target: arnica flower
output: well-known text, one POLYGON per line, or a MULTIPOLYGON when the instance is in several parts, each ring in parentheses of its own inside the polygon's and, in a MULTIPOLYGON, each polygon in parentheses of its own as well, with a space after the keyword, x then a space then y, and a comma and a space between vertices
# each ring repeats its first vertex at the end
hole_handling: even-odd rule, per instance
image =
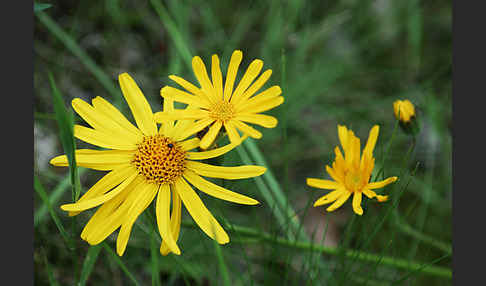
MULTIPOLYGON (((78 149, 75 153, 78 166, 109 172, 88 190, 77 202, 62 205, 61 209, 68 211, 71 217, 85 210, 100 206, 85 226, 80 237, 92 245, 98 244, 119 228, 116 247, 118 255, 123 255, 133 226, 139 215, 155 200, 156 217, 158 230, 162 238, 160 251, 164 256, 170 252, 181 254, 177 242, 180 229, 182 202, 196 223, 207 235, 221 244, 229 243, 229 236, 205 206, 192 187, 214 197, 241 204, 254 205, 260 203, 252 198, 230 191, 201 177, 232 179, 239 179, 258 176, 264 173, 267 168, 260 166, 245 166, 227 167, 210 165, 197 161, 222 155, 237 146, 238 142, 208 151, 199 152, 190 150, 198 147, 200 140, 185 132, 194 123, 190 120, 176 121, 167 121, 158 130, 150 105, 133 79, 128 74, 124 73, 118 77, 121 89, 135 120, 137 127, 133 125, 112 105, 101 97, 94 98, 91 105, 80 99, 73 99, 72 104, 73 108, 92 128, 79 125, 74 126, 75 137, 88 143, 112 150, 78 149)), ((56 166, 68 166, 67 156, 63 155, 54 158, 49 162, 56 166)), ((164 102, 164 110, 173 110, 173 102, 168 100, 164 102)))
POLYGON ((271 109, 283 103, 284 99, 281 95, 281 88, 275 85, 255 95, 258 90, 267 82, 273 70, 268 69, 258 77, 263 65, 263 61, 258 59, 251 62, 235 89, 234 87, 237 74, 243 55, 241 51, 237 50, 232 53, 224 84, 218 55, 212 55, 211 76, 210 80, 205 66, 200 57, 196 56, 192 58, 192 65, 195 76, 199 82, 200 88, 177 76, 171 74, 169 78, 184 88, 188 92, 169 86, 162 87, 160 94, 165 99, 169 99, 194 106, 196 110, 190 109, 155 113, 156 122, 177 119, 192 119, 197 120, 193 126, 184 132, 189 133, 195 133, 208 127, 208 130, 201 139, 200 147, 205 150, 212 144, 223 126, 231 142, 240 142, 240 136, 237 130, 253 138, 258 139, 262 137, 262 133, 246 123, 256 124, 268 128, 274 128, 278 122, 275 117, 260 113, 271 109))
POLYGON ((338 125, 338 135, 344 152, 344 156, 338 146, 335 147, 335 160, 332 164, 332 168, 326 165, 326 170, 333 180, 327 180, 315 178, 307 178, 307 185, 318 188, 334 190, 320 198, 314 203, 314 207, 332 203, 326 210, 330 212, 335 210, 344 204, 352 194, 353 195, 352 206, 355 213, 359 215, 363 215, 363 210, 361 206, 362 194, 370 198, 376 198, 380 202, 386 201, 388 196, 377 195, 372 189, 382 188, 398 179, 396 176, 388 178, 382 181, 374 182, 369 182, 371 174, 373 170, 375 160, 372 154, 378 137, 379 130, 379 126, 375 125, 371 130, 369 134, 368 140, 363 150, 363 154, 360 157, 360 139, 354 135, 353 131, 348 129, 344 126, 338 125))
POLYGON ((396 118, 402 122, 407 123, 414 117, 415 117, 415 108, 413 104, 407 99, 403 100, 397 100, 393 103, 394 113, 396 118))

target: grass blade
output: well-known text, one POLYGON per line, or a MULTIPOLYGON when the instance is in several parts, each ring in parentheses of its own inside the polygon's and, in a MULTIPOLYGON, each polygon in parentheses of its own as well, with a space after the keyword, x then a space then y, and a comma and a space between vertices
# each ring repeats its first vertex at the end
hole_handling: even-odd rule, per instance
POLYGON ((81 286, 85 285, 89 277, 98 258, 99 253, 101 249, 102 244, 97 244, 99 245, 90 246, 86 255, 86 257, 83 264, 80 279, 78 285, 81 286))
POLYGON ((109 255, 118 265, 127 276, 134 284, 135 285, 140 285, 138 281, 137 281, 135 277, 128 269, 124 263, 117 254, 113 251, 109 245, 104 242, 103 241, 102 245, 105 250, 109 255))

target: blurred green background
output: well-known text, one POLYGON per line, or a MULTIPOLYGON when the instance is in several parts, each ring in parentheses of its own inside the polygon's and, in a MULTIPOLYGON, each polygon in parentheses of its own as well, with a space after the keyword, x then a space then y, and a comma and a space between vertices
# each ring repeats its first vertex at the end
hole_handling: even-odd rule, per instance
MULTIPOLYGON (((39 196, 34 194, 34 279, 36 285, 75 285, 84 272, 89 245, 78 237, 91 212, 83 213, 74 221, 59 209, 59 205, 71 201, 69 169, 51 167, 48 162, 52 157, 63 153, 54 112, 48 75, 50 71, 69 111, 71 99, 78 97, 88 101, 99 95, 113 103, 130 119, 129 109, 118 88, 117 76, 127 71, 139 85, 155 111, 161 110, 160 88, 167 84, 175 86, 167 76, 174 73, 196 84, 188 59, 198 54, 209 67, 211 54, 219 54, 224 75, 231 54, 236 48, 244 51, 238 79, 251 61, 258 58, 264 60, 264 69, 273 69, 273 75, 265 86, 281 85, 286 103, 266 113, 279 118, 279 125, 273 129, 258 128, 264 136, 255 142, 300 220, 302 229, 315 244, 338 249, 348 248, 411 262, 432 263, 436 266, 451 268, 451 222, 452 190, 451 149, 452 94, 451 61, 451 1, 363 1, 353 0, 331 1, 137 1, 109 0, 105 1, 52 1, 34 16, 34 174, 42 184, 61 222, 74 237, 76 250, 69 250, 39 196), (350 200, 335 212, 327 213, 324 207, 313 208, 312 203, 327 192, 305 185, 306 177, 328 178, 324 166, 332 163, 334 147, 338 145, 337 123, 351 127, 364 144, 372 125, 380 124, 380 134, 375 152, 377 172, 382 167, 385 176, 399 175, 400 181, 383 189, 380 193, 389 195, 391 200, 383 204, 363 199, 364 216, 358 218, 352 211, 350 200), (399 128, 393 114, 392 102, 408 98, 415 104, 421 130, 414 138, 399 128)), ((179 243, 183 254, 157 257, 156 272, 151 254, 151 236, 138 228, 133 229, 126 253, 119 261, 104 246, 94 260, 86 285, 132 285, 135 279, 141 285, 224 285, 224 273, 236 285, 392 285, 451 285, 451 279, 348 258, 341 255, 329 255, 281 245, 270 240, 249 239, 237 233, 230 233, 231 243, 218 248, 200 231, 187 224, 182 227, 179 243), (220 249, 227 271, 221 268, 216 249, 220 249)), ((205 204, 220 221, 262 231, 276 237, 284 236, 288 226, 280 224, 253 179, 235 181, 217 181, 224 186, 261 201, 259 206, 242 206, 218 200, 198 192, 205 204)), ((103 172, 78 168, 83 193, 101 177, 103 172)), ((233 151, 219 161, 226 165, 242 165, 240 153, 233 151)), ((106 245, 115 248, 115 234, 106 239, 106 245)), ((183 211, 183 221, 192 222, 187 212, 183 211)), ((77 148, 89 145, 76 139, 77 148)), ((75 122, 85 124, 75 115, 75 122)))

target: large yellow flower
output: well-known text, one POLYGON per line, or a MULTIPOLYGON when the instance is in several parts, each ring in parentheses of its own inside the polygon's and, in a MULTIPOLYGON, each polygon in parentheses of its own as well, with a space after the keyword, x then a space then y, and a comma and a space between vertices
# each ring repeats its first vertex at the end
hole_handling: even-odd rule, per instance
POLYGON ((240 142, 240 136, 237 129, 255 139, 262 138, 262 133, 245 123, 256 124, 268 128, 274 128, 278 122, 275 117, 258 113, 269 110, 283 103, 284 99, 281 95, 281 88, 276 85, 254 95, 265 83, 269 78, 272 72, 269 68, 256 79, 263 66, 263 61, 256 59, 249 66, 235 89, 233 89, 239 66, 242 60, 242 52, 237 50, 232 53, 224 85, 218 55, 212 55, 211 78, 209 78, 205 65, 199 56, 193 57, 192 64, 194 73, 201 87, 199 88, 180 77, 173 75, 168 77, 187 90, 187 92, 168 86, 163 87, 160 92, 162 97, 195 106, 197 110, 176 110, 169 112, 159 112, 155 114, 156 121, 163 122, 168 119, 196 119, 196 123, 185 132, 190 133, 197 132, 211 126, 201 139, 200 147, 205 150, 212 144, 223 125, 231 142, 240 142))
POLYGON ((361 207, 362 194, 366 195, 369 199, 376 197, 379 202, 387 201, 388 197, 376 194, 372 189, 381 188, 399 179, 394 176, 378 182, 369 182, 372 171, 374 167, 374 159, 372 154, 378 137, 379 130, 379 126, 375 125, 371 130, 369 134, 368 140, 364 148, 362 156, 360 158, 360 139, 354 135, 353 131, 348 129, 344 126, 338 125, 338 134, 344 153, 344 157, 337 145, 335 148, 335 160, 332 164, 332 168, 326 165, 326 171, 334 181, 315 178, 307 178, 307 184, 310 186, 323 189, 331 189, 332 191, 318 199, 314 204, 315 207, 335 202, 326 209, 330 212, 335 210, 344 204, 352 194, 354 194, 352 202, 353 209, 356 214, 362 215, 363 211, 361 207))
MULTIPOLYGON (((237 146, 239 141, 210 151, 196 152, 190 150, 199 147, 199 138, 187 138, 191 135, 185 130, 192 128, 193 120, 167 121, 158 129, 150 106, 136 83, 127 73, 119 75, 119 82, 124 96, 130 108, 138 128, 133 125, 112 105, 101 97, 94 98, 91 105, 80 99, 73 99, 72 104, 74 109, 92 128, 74 125, 74 136, 88 143, 113 150, 100 150, 82 149, 76 150, 76 161, 79 166, 109 172, 87 191, 77 202, 60 206, 72 216, 101 205, 83 229, 80 237, 92 245, 98 244, 120 227, 117 239, 117 253, 121 256, 125 251, 131 230, 137 218, 156 197, 156 214, 158 229, 163 240, 159 251, 164 255, 170 252, 180 255, 180 250, 176 242, 179 234, 182 202, 194 220, 207 235, 221 244, 229 242, 228 235, 204 205, 200 198, 189 184, 211 196, 236 203, 252 205, 259 204, 256 200, 221 187, 200 176, 228 179, 239 179, 258 176, 264 173, 267 168, 259 166, 245 166, 227 167, 210 165, 197 161, 222 155, 237 146)), ((63 155, 52 159, 51 164, 58 166, 68 166, 67 156, 63 155)), ((164 103, 164 110, 173 110, 173 102, 167 99, 164 103)))

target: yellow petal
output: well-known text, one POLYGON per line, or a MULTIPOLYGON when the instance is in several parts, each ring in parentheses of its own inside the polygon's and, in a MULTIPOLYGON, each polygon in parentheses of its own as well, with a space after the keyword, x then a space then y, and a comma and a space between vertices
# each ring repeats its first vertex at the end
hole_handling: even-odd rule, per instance
POLYGON ((234 126, 240 130, 245 134, 249 135, 251 137, 256 139, 260 139, 262 137, 262 133, 250 126, 238 120, 236 120, 232 119, 231 122, 234 126))
POLYGON ((219 121, 215 121, 209 129, 208 131, 203 137, 200 142, 200 147, 203 149, 207 149, 214 141, 219 133, 220 130, 222 126, 222 123, 219 121))
POLYGON ((66 204, 62 205, 60 209, 67 211, 81 211, 95 207, 103 203, 112 199, 122 192, 137 176, 139 172, 133 171, 133 173, 119 185, 111 191, 103 195, 94 198, 76 202, 77 203, 66 204))
MULTIPOLYGON (((102 195, 121 183, 123 181, 129 177, 133 172, 132 165, 125 165, 115 169, 104 176, 93 185, 86 193, 81 196, 77 202, 81 202, 102 195)), ((81 212, 69 212, 69 216, 75 216, 81 212)))
POLYGON ((119 125, 110 118, 97 110, 92 106, 86 102, 78 98, 74 98, 72 102, 73 109, 90 125, 95 129, 106 133, 113 134, 113 136, 122 137, 126 140, 136 144, 140 141, 141 137, 130 132, 126 130, 119 125))
POLYGON ((351 194, 352 193, 348 191, 344 191, 336 201, 326 209, 329 212, 331 212, 335 210, 344 204, 347 200, 351 194))
POLYGON ((184 129, 180 128, 178 131, 179 133, 177 137, 177 140, 183 140, 192 135, 193 135, 202 130, 215 121, 214 119, 210 118, 203 118, 188 126, 184 129))
POLYGON ((195 137, 196 138, 193 138, 180 142, 177 143, 180 148, 184 151, 191 150, 199 146, 200 145, 200 141, 199 138, 195 137))
POLYGON ((363 214, 363 210, 361 206, 362 197, 362 193, 360 192, 354 192, 353 200, 352 201, 352 205, 353 209, 356 214, 361 215, 363 214))
POLYGON ((183 103, 193 105, 202 108, 209 108, 209 103, 200 97, 192 95, 188 93, 172 87, 170 86, 164 86, 160 91, 160 95, 164 98, 168 98, 178 102, 182 102, 183 103))
POLYGON ((377 194, 373 191, 369 190, 371 189, 363 188, 362 193, 367 196, 367 197, 371 199, 377 196, 377 194))
MULTIPOLYGON (((175 124, 174 125, 174 120, 167 120, 162 123, 162 124, 159 129, 159 133, 170 138, 172 134, 175 124)), ((164 98, 163 101, 163 111, 166 112, 170 112, 174 111, 174 100, 168 98, 164 98)), ((154 121, 155 119, 155 113, 154 115, 154 121)))
MULTIPOLYGON (((75 151, 76 165, 82 167, 89 168, 97 170, 112 170, 118 168, 122 165, 129 164, 133 158, 134 154, 134 151, 114 150, 99 150, 83 149, 79 149, 75 151)), ((66 155, 62 155, 51 159, 50 163, 55 166, 68 166, 68 159, 66 155)))
POLYGON ((186 161, 186 167, 191 170, 192 170, 198 174, 203 176, 215 178, 232 179, 241 179, 254 177, 262 175, 266 170, 266 168, 262 166, 246 165, 233 167, 215 166, 207 164, 194 161, 186 161))
POLYGON ((162 184, 159 189, 156 204, 156 216, 158 228, 160 234, 163 240, 167 245, 172 252, 180 256, 180 250, 175 241, 173 237, 172 232, 170 228, 170 200, 171 194, 169 184, 162 184))
POLYGON ((224 126, 229 139, 232 144, 234 143, 235 144, 242 141, 240 136, 234 125, 231 121, 224 123, 224 126))
POLYGON ((117 238, 117 243, 116 248, 118 256, 122 256, 126 248, 132 227, 138 217, 149 205, 153 200, 158 190, 158 186, 154 184, 145 184, 141 184, 141 185, 133 191, 138 193, 133 203, 127 211, 125 220, 121 226, 121 228, 117 238))
POLYGON ((268 80, 272 74, 272 70, 269 69, 262 73, 258 79, 240 96, 231 98, 231 102, 236 106, 244 102, 249 98, 255 94, 268 80))
POLYGON ((332 191, 316 200, 313 206, 315 207, 331 203, 338 199, 341 195, 343 195, 345 191, 343 188, 340 188, 333 191, 332 191))
POLYGON ((307 178, 306 182, 309 186, 318 188, 323 189, 336 189, 340 186, 337 182, 329 180, 320 179, 314 178, 307 178))
POLYGON ((235 107, 237 112, 249 112, 253 113, 253 111, 249 111, 258 107, 262 104, 269 101, 270 100, 278 98, 281 93, 281 88, 278 86, 273 86, 269 88, 258 94, 252 98, 244 102, 238 104, 234 104, 235 107))
POLYGON ((330 175, 333 180, 341 184, 344 182, 344 178, 341 174, 337 172, 333 169, 327 165, 326 166, 326 170, 329 175, 330 175))
POLYGON ((89 128, 80 125, 74 124, 74 136, 79 139, 88 143, 99 146, 104 148, 122 150, 136 150, 137 148, 136 144, 130 141, 126 141, 125 138, 119 137, 114 137, 104 132, 89 128))
POLYGON ((123 94, 136 121, 137 125, 144 135, 152 136, 157 134, 157 127, 155 122, 153 118, 152 110, 148 102, 140 89, 133 79, 126 73, 119 74, 119 83, 123 94))
POLYGON ((280 105, 284 102, 284 97, 280 96, 278 96, 258 103, 241 110, 246 112, 253 113, 257 113, 264 112, 268 110, 272 109, 280 105))
POLYGON ((217 55, 213 55, 212 58, 212 65, 211 67, 213 87, 214 87, 216 93, 216 97, 220 99, 223 99, 223 85, 222 72, 221 72, 219 59, 217 55))
POLYGON ((191 93, 197 96, 202 100, 208 103, 209 104, 210 102, 207 97, 205 93, 202 90, 191 83, 180 77, 174 75, 170 75, 169 78, 174 81, 182 87, 184 88, 191 93))
POLYGON ((384 180, 376 182, 368 183, 367 188, 372 189, 382 188, 387 185, 394 182, 399 178, 395 176, 394 177, 390 177, 384 180))
POLYGON ((197 56, 195 56, 192 60, 192 65, 195 76, 201 85, 202 91, 204 95, 205 98, 210 102, 216 102, 221 99, 218 99, 213 86, 208 76, 208 74, 205 66, 201 58, 197 56))
POLYGON ((186 208, 191 216, 199 227, 210 237, 215 240, 220 244, 224 244, 229 242, 229 238, 227 234, 221 226, 204 205, 200 198, 188 184, 185 180, 181 178, 175 182, 175 187, 186 208))
POLYGON ((225 101, 229 101, 232 94, 234 83, 238 70, 238 68, 242 60, 242 52, 239 50, 235 50, 232 55, 230 59, 230 61, 227 72, 226 77, 223 96, 225 101))
POLYGON ((242 137, 240 142, 233 143, 233 142, 222 147, 217 148, 206 151, 196 152, 186 152, 186 158, 190 160, 202 160, 217 157, 222 155, 225 154, 241 144, 242 141, 248 137, 248 136, 244 135, 246 136, 242 137))
MULTIPOLYGON (((179 236, 180 231, 181 215, 181 200, 179 196, 172 186, 172 211, 170 220, 170 224, 171 230, 173 237, 176 242, 179 236)), ((160 249, 160 253, 165 256, 166 255, 170 252, 170 250, 166 242, 162 241, 160 249)))
POLYGON ((156 112, 153 117, 154 117, 155 122, 163 123, 169 121, 179 120, 192 119, 198 119, 205 118, 209 116, 208 112, 204 110, 172 110, 174 111, 160 112, 156 112))
POLYGON ((268 128, 273 128, 277 126, 278 122, 278 121, 275 117, 263 114, 243 113, 239 113, 234 119, 238 120, 259 125, 268 128))
POLYGON ((256 200, 241 194, 231 191, 213 183, 204 179, 192 171, 186 170, 183 175, 192 185, 201 191, 213 197, 232 202, 242 204, 253 205, 260 203, 256 200))
POLYGON ((366 157, 370 158, 372 157, 372 153, 376 144, 379 133, 379 127, 380 126, 377 125, 373 126, 369 133, 368 139, 366 144, 363 150, 363 156, 368 156, 366 157))
POLYGON ((101 97, 98 96, 92 99, 92 103, 95 109, 100 113, 104 114, 110 118, 124 129, 129 132, 141 138, 143 136, 142 132, 129 121, 127 119, 119 110, 110 103, 101 97))
POLYGON ((263 61, 256 59, 251 63, 240 81, 233 94, 232 97, 238 97, 242 95, 245 90, 249 87, 253 80, 257 77, 261 70, 263 66, 263 61))

